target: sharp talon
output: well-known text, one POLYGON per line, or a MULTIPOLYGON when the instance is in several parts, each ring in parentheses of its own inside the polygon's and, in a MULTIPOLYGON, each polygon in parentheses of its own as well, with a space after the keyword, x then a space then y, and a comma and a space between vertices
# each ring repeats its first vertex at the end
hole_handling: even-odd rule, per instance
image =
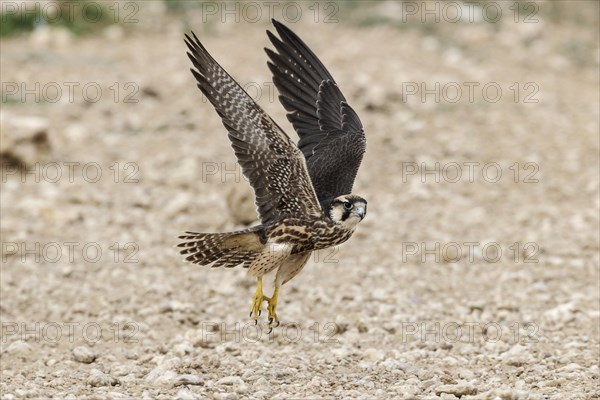
POLYGON ((254 314, 255 325, 257 325, 259 316, 260 318, 263 299, 264 297, 262 291, 262 278, 258 278, 257 284, 257 288, 254 296, 252 305, 251 310, 249 316, 251 319, 254 314))
POLYGON ((258 320, 262 313, 262 303, 267 301, 268 313, 268 334, 272 333, 274 328, 280 327, 280 323, 275 310, 276 310, 279 288, 276 287, 271 297, 264 296, 262 289, 262 278, 259 276, 257 283, 257 288, 254 297, 252 307, 250 313, 250 317, 254 316, 255 326, 258 324, 258 320))

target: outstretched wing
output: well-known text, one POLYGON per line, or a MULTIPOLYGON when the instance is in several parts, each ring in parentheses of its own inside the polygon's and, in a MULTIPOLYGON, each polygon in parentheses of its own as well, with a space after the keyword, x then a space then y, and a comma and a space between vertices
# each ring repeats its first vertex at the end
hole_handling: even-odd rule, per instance
POLYGON ((212 57, 203 46, 193 32, 193 39, 186 35, 186 43, 189 49, 188 55, 195 68, 191 70, 198 83, 199 88, 214 106, 228 132, 228 136, 243 172, 254 189, 259 216, 263 224, 269 224, 277 221, 286 216, 296 216, 308 214, 320 215, 321 211, 307 171, 305 159, 299 149, 281 129, 212 57))
POLYGON ((268 65, 273 74, 274 83, 280 94, 279 99, 288 112, 287 116, 300 137, 299 146, 307 161, 308 170, 319 200, 322 204, 338 196, 351 193, 353 184, 366 147, 366 140, 362 125, 356 113, 348 104, 333 78, 317 57, 301 39, 289 29, 277 21, 272 20, 280 39, 267 30, 268 35, 277 52, 265 48, 270 60, 268 65))

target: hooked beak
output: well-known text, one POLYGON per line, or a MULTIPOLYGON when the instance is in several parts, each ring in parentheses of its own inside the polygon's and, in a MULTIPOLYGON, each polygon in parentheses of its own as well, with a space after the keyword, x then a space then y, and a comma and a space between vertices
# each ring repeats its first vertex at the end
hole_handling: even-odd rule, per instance
POLYGON ((366 211, 364 207, 358 207, 354 212, 355 216, 356 215, 362 220, 366 214, 366 211))

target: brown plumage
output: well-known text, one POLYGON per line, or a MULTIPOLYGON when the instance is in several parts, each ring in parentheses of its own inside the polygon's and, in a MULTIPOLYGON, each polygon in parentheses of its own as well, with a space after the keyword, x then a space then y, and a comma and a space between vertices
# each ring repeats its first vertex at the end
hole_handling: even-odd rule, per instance
POLYGON ((248 268, 252 262, 261 251, 266 242, 266 238, 259 229, 251 229, 236 232, 224 233, 200 233, 188 232, 178 238, 186 240, 178 246, 183 248, 180 253, 187 256, 186 260, 196 264, 205 265, 212 264, 212 268, 221 267, 231 268, 241 264, 248 268))
MULTIPOLYGON (((300 149, 213 58, 192 32, 192 37, 186 36, 189 57, 194 67, 192 71, 199 88, 210 101, 221 118, 243 172, 248 179, 255 193, 257 209, 261 224, 245 230, 228 233, 200 233, 188 232, 179 238, 185 241, 178 245, 188 261, 196 264, 227 268, 242 265, 258 278, 258 286, 251 311, 257 320, 264 300, 268 302, 269 326, 278 321, 275 310, 280 286, 294 277, 305 265, 312 251, 338 245, 349 239, 357 225, 366 216, 366 201, 361 197, 349 194, 364 150, 364 134, 357 116, 347 105, 336 84, 313 53, 288 29, 274 20, 275 25, 282 38, 282 42, 274 42, 282 54, 289 46, 295 46, 296 58, 303 60, 305 69, 295 69, 295 73, 310 72, 311 64, 318 73, 310 75, 311 89, 301 99, 315 109, 307 113, 308 117, 290 119, 301 136, 300 149), (271 298, 262 295, 262 276, 276 269, 275 292, 271 298), (300 127, 306 121, 312 125, 308 131, 300 127), (336 146, 337 162, 331 146, 336 146), (315 181, 326 176, 329 181, 315 181), (318 132, 314 131, 316 125, 320 127, 318 132), (331 153, 328 160, 325 151, 331 153)), ((278 69, 277 62, 294 64, 294 58, 280 55, 270 69, 278 69)), ((290 101, 290 93, 283 104, 291 111, 294 106, 284 103, 290 101)), ((304 78, 297 75, 299 83, 304 78)))
POLYGON ((349 105, 334 79, 319 59, 296 34, 279 22, 272 20, 281 40, 272 33, 266 32, 276 51, 265 49, 270 59, 268 65, 273 75, 273 81, 280 94, 279 99, 281 103, 288 112, 287 117, 300 137, 298 146, 305 156, 309 173, 319 201, 326 211, 335 197, 351 193, 354 181, 366 148, 366 139, 361 121, 355 111, 349 105))

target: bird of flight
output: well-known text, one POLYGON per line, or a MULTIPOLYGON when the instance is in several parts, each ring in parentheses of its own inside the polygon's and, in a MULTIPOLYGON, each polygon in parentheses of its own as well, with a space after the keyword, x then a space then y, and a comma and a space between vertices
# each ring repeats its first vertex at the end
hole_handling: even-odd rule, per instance
POLYGON ((297 275, 307 262, 312 251, 328 248, 343 243, 351 237, 358 224, 366 215, 367 201, 361 197, 350 193, 366 147, 366 140, 362 125, 356 113, 348 104, 333 78, 318 58, 300 38, 280 22, 272 20, 279 37, 266 31, 276 51, 265 49, 270 60, 268 66, 273 74, 273 81, 280 94, 279 99, 287 111, 287 117, 300 137, 298 146, 290 138, 211 56, 192 31, 192 37, 186 35, 187 53, 193 65, 192 72, 202 93, 208 98, 221 118, 238 161, 254 192, 260 225, 230 233, 203 233, 187 232, 179 238, 185 241, 178 245, 188 261, 196 264, 229 267, 241 265, 257 278, 257 286, 250 312, 256 323, 262 311, 263 303, 267 303, 269 333, 279 323, 276 308, 281 286, 297 275), (276 269, 274 291, 271 297, 264 296, 262 288, 262 276, 276 269))

